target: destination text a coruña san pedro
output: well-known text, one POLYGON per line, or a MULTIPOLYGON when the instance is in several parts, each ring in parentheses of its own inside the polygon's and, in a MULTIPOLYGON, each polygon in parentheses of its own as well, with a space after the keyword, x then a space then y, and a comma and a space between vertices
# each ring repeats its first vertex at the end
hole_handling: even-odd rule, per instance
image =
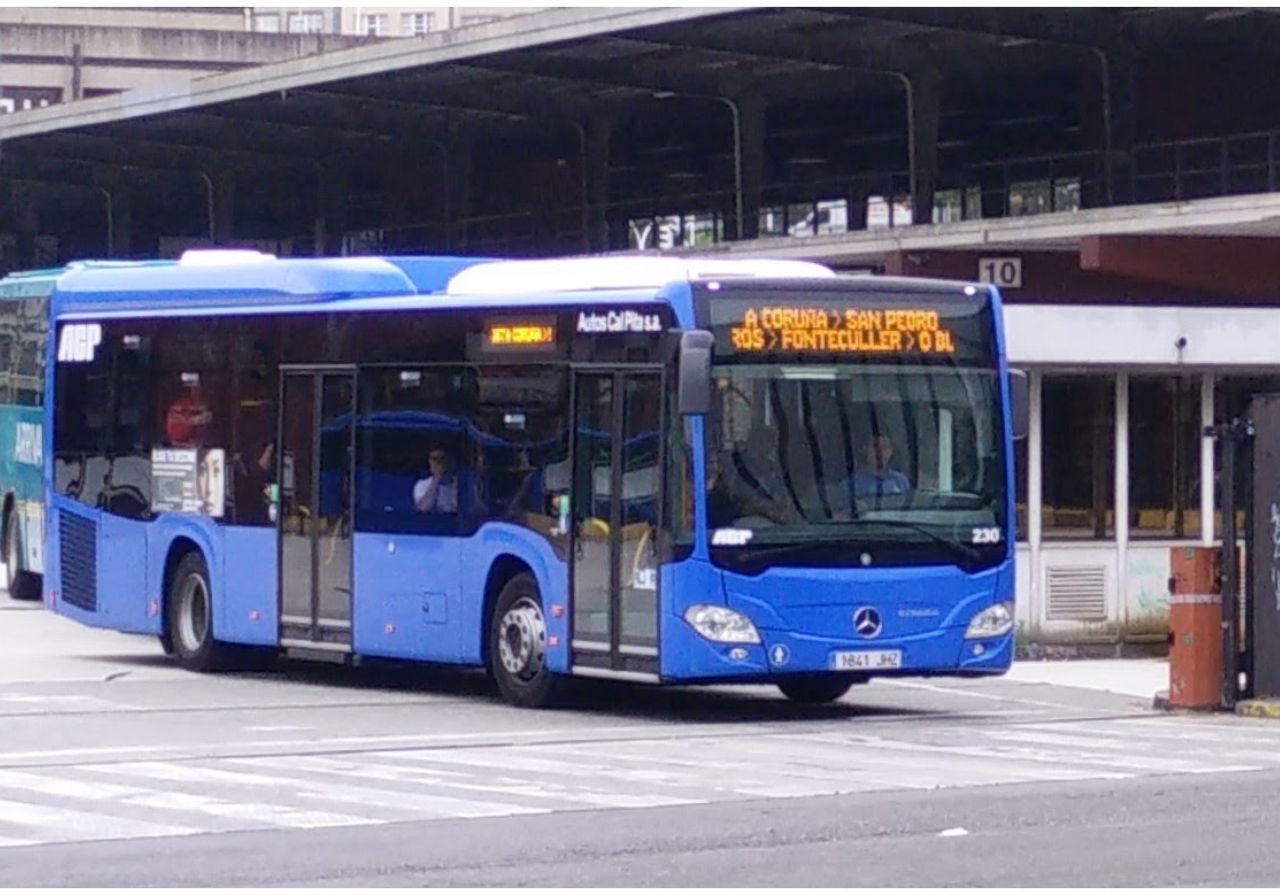
POLYGON ((879 310, 849 309, 842 312, 818 308, 766 308, 744 314, 743 326, 733 333, 735 342, 740 349, 765 348, 764 332, 768 330, 772 337, 767 342, 783 350, 851 351, 860 352, 915 350, 949 353, 955 350, 950 331, 941 327, 938 312, 928 310, 879 310))

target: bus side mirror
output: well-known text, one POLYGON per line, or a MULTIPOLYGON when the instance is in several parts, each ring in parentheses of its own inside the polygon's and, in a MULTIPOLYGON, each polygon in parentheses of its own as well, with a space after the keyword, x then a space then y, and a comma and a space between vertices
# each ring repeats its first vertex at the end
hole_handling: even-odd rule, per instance
POLYGON ((710 412, 712 397, 711 368, 712 348, 714 341, 711 332, 696 330, 681 333, 678 368, 677 404, 680 415, 706 414, 710 412))
POLYGON ((1027 437, 1029 433, 1029 381, 1026 371, 1010 369, 1009 373, 1010 393, 1010 407, 1013 438, 1019 440, 1027 437))

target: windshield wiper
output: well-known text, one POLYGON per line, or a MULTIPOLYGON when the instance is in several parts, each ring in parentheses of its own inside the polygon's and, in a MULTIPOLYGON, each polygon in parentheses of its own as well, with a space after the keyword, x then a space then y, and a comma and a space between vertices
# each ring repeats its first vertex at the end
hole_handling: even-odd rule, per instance
POLYGON ((843 524, 864 525, 880 525, 907 529, 924 535, 933 541, 947 548, 970 563, 974 563, 980 559, 980 552, 968 545, 941 536, 920 524, 904 520, 856 517, 843 524))
MULTIPOLYGON (((752 562, 811 549, 828 548, 835 545, 855 546, 847 535, 835 537, 813 538, 804 541, 777 545, 761 545, 755 548, 749 544, 732 549, 746 561, 752 562)), ((919 533, 948 549, 952 554, 961 558, 963 568, 976 564, 981 557, 979 552, 968 545, 945 538, 916 523, 900 520, 856 518, 839 524, 868 525, 881 525, 908 529, 919 533)))
POLYGON ((735 554, 749 560, 778 556, 810 549, 825 548, 847 544, 849 538, 841 536, 822 538, 811 538, 801 541, 783 544, 761 544, 753 547, 750 543, 740 546, 731 548, 735 554))

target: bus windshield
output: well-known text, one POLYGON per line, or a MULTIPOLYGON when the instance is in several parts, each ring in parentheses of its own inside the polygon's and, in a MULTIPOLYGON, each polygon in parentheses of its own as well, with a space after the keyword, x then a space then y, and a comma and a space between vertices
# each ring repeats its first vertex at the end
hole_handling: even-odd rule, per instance
POLYGON ((732 566, 768 561, 828 564, 893 564, 951 562, 973 568, 997 562, 1004 552, 1005 484, 997 375, 993 368, 906 364, 744 364, 724 365, 715 369, 717 393, 707 446, 707 517, 716 562, 732 566))

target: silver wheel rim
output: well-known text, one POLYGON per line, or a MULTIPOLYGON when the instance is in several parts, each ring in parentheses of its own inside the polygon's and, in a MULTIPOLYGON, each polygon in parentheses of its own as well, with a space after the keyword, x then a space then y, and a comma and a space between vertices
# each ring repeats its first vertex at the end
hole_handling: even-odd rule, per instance
POLYGON ((546 625, 540 606, 531 597, 521 597, 504 615, 499 623, 498 638, 499 658, 505 672, 510 676, 523 682, 532 681, 544 668, 546 641, 546 625))
POLYGON ((179 613, 178 636, 186 652, 197 652, 206 639, 209 623, 209 604, 207 588, 202 577, 197 574, 190 574, 184 581, 179 594, 179 613))

